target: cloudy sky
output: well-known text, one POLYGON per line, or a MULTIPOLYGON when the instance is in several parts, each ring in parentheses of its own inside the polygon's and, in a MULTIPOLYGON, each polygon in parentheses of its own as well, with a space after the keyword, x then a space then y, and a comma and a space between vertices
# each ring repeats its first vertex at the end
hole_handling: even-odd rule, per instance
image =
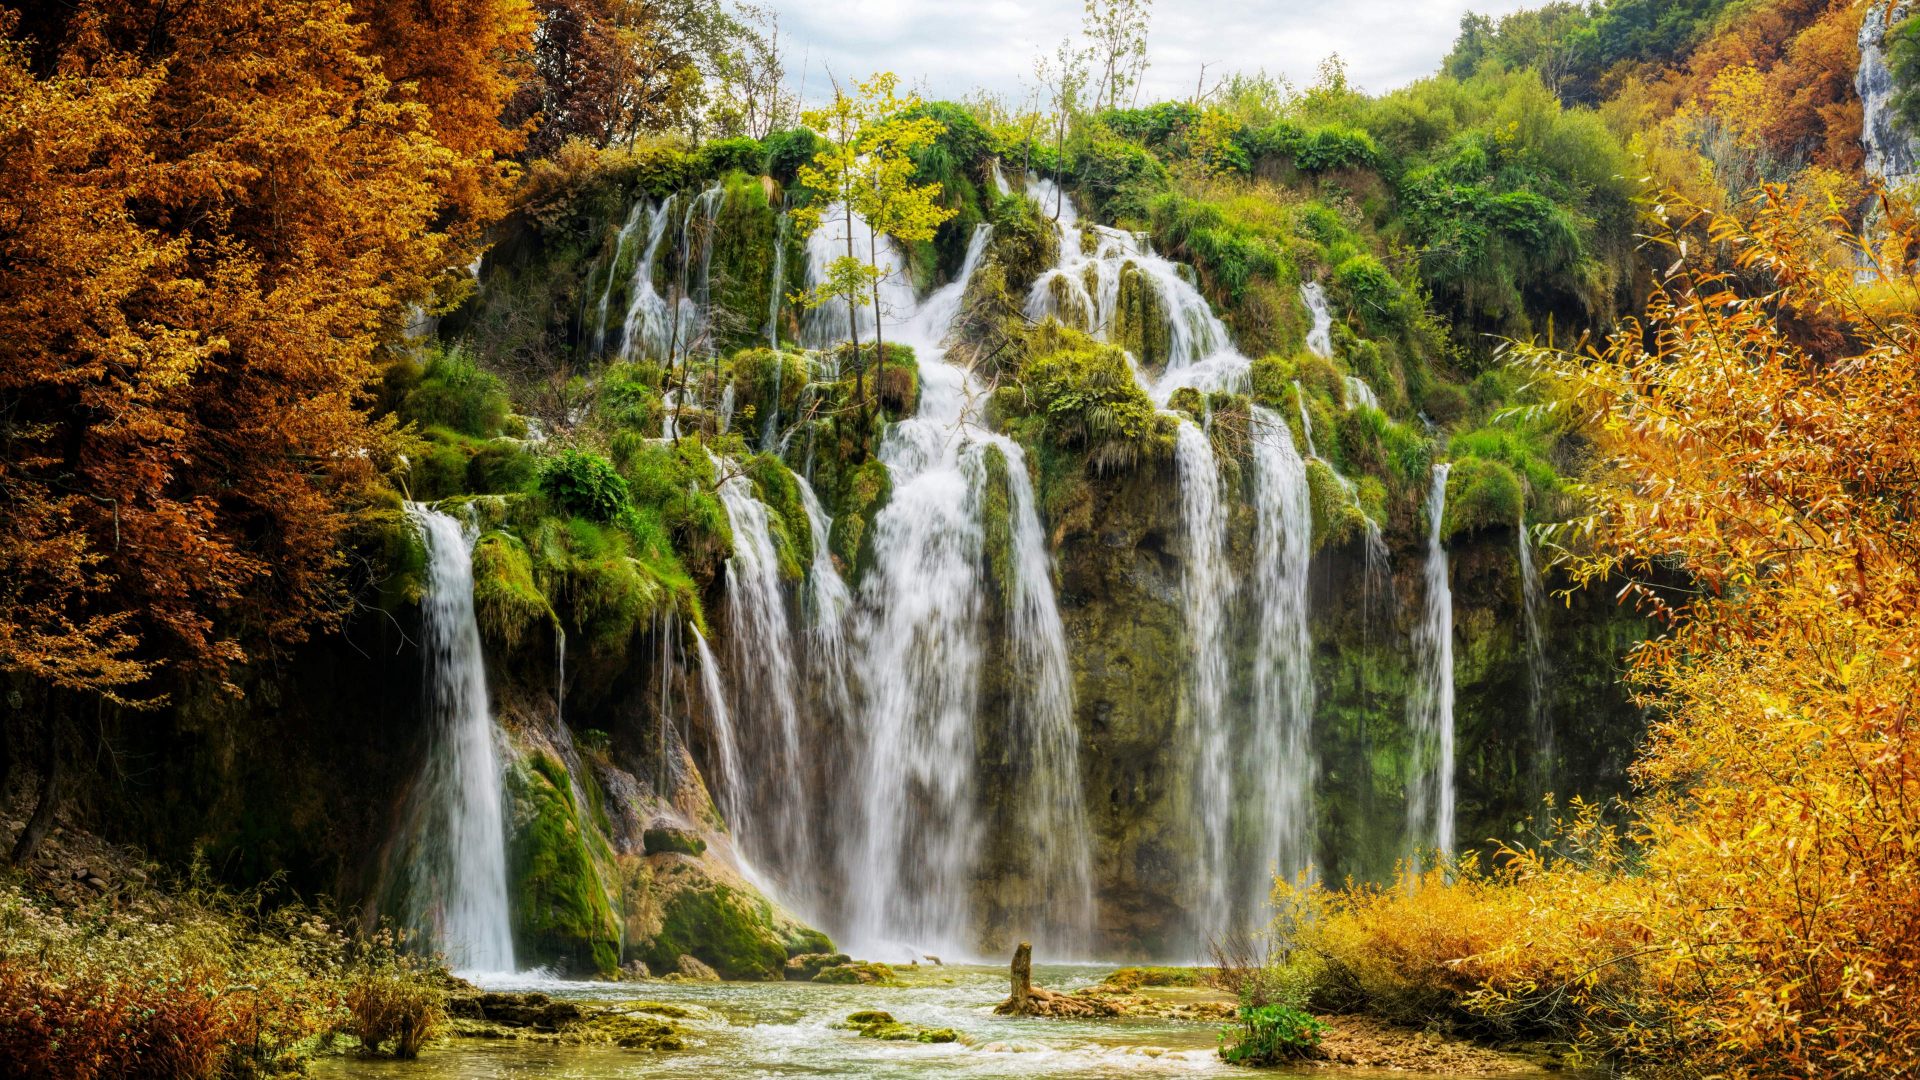
MULTIPOLYGON (((1310 82, 1321 59, 1336 52, 1347 62, 1351 79, 1369 91, 1389 90, 1432 72, 1449 49, 1462 14, 1470 9, 1498 16, 1537 0, 1415 0, 1406 3, 1389 0, 1241 0, 1237 2, 1158 0, 1153 4, 1147 83, 1141 99, 1190 96, 1204 62, 1209 86, 1219 74, 1235 70, 1285 75, 1297 85, 1310 82)), ((829 69, 841 78, 862 78, 876 70, 892 70, 931 97, 959 97, 978 87, 1017 98, 1031 88, 1033 58, 1080 28, 1081 0, 769 0, 779 16, 788 69, 798 83, 804 60, 807 99, 816 99, 829 69)))

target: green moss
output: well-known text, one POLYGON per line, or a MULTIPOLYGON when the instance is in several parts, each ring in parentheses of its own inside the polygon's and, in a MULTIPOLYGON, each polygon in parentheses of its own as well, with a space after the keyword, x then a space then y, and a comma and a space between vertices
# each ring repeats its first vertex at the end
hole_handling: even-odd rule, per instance
POLYGON ((825 984, 900 985, 890 965, 878 962, 855 962, 828 967, 821 970, 811 981, 825 984))
POLYGON ((830 544, 832 552, 845 566, 858 567, 867 541, 867 533, 870 523, 885 505, 891 494, 891 474, 879 459, 870 459, 852 470, 846 489, 841 513, 833 521, 830 544))
POLYGON ((1306 473, 1309 486, 1313 525, 1313 543, 1315 551, 1329 544, 1342 544, 1357 538, 1364 533, 1365 522, 1354 496, 1328 462, 1316 458, 1306 461, 1306 473))
POLYGON ((534 581, 531 557, 523 542, 510 534, 494 531, 481 536, 475 544, 472 557, 474 581, 473 594, 476 615, 482 630, 490 639, 501 643, 510 649, 517 647, 530 629, 541 623, 556 623, 557 619, 546 597, 534 581))
POLYGON ((982 464, 985 473, 983 487, 981 517, 988 589, 1000 598, 1003 608, 1011 604, 1017 571, 1011 515, 1008 462, 999 446, 988 446, 983 453, 982 464))
POLYGON ((736 401, 736 425, 751 432, 750 441, 759 444, 766 436, 765 425, 776 422, 789 425, 797 421, 810 376, 804 355, 796 352, 777 352, 768 348, 751 348, 736 353, 730 362, 736 401))
POLYGON ((643 846, 646 854, 675 853, 696 856, 703 854, 707 847, 706 841, 697 834, 685 829, 669 828, 649 828, 643 832, 643 846))
POLYGON ((758 454, 746 459, 742 467, 752 481, 757 496, 768 509, 769 531, 775 544, 781 575, 788 580, 797 581, 803 577, 813 557, 813 540, 810 523, 795 474, 774 454, 758 454))
POLYGON ((729 350, 765 340, 765 325, 771 306, 773 284, 772 275, 779 220, 769 202, 767 188, 760 177, 733 171, 723 181, 724 198, 716 216, 712 238, 711 291, 715 310, 727 316, 714 326, 718 347, 729 350))
POLYGON ((1120 347, 1097 342, 1081 332, 1050 322, 1034 333, 1029 357, 1011 382, 997 390, 993 403, 996 416, 1024 443, 1044 443, 1056 448, 1082 453, 1096 470, 1131 466, 1142 460, 1168 460, 1172 456, 1176 424, 1161 412, 1135 380, 1120 347))
POLYGON ((508 847, 510 894, 517 954, 531 962, 553 964, 572 972, 590 972, 609 977, 618 971, 620 956, 620 927, 607 887, 613 858, 604 838, 582 819, 568 771, 560 761, 544 751, 536 751, 507 769, 512 822, 508 847))
POLYGON ((403 416, 423 427, 444 427, 463 435, 476 438, 490 438, 503 432, 511 407, 504 384, 499 377, 479 367, 474 358, 461 348, 435 349, 430 352, 418 382, 406 395, 401 410, 403 416))
POLYGON ((1117 288, 1116 306, 1107 337, 1133 354, 1137 362, 1144 367, 1157 369, 1165 366, 1170 339, 1168 322, 1155 283, 1129 262, 1121 270, 1117 288))
POLYGON ((464 491, 476 494, 508 494, 522 492, 530 487, 538 471, 538 458, 527 451, 525 444, 516 439, 501 438, 493 440, 473 454, 467 464, 464 491))
POLYGON ((834 944, 829 936, 822 931, 796 923, 786 926, 783 936, 783 943, 789 958, 812 956, 834 956, 834 944))
POLYGON ((1044 271, 1058 262, 1059 239, 1052 220, 1052 207, 1044 208, 1018 193, 997 198, 992 207, 994 231, 991 241, 991 256, 1004 272, 1006 289, 1017 296, 1023 294, 1044 271))
POLYGON ((1441 530, 1443 539, 1451 539, 1460 534, 1487 528, 1514 527, 1519 522, 1524 502, 1523 490, 1518 476, 1505 463, 1474 457, 1456 459, 1448 476, 1446 508, 1441 530))
POLYGON ((356 546, 373 552, 377 576, 374 583, 380 609, 391 612, 418 605, 425 595, 428 556, 424 541, 416 525, 403 509, 394 506, 368 510, 356 523, 356 546))
POLYGON ((727 979, 764 981, 782 979, 788 951, 774 929, 774 913, 765 899, 722 883, 708 882, 702 887, 689 886, 677 889, 667 898, 659 934, 639 947, 642 958, 655 970, 672 970, 681 955, 690 955, 708 964, 727 979))

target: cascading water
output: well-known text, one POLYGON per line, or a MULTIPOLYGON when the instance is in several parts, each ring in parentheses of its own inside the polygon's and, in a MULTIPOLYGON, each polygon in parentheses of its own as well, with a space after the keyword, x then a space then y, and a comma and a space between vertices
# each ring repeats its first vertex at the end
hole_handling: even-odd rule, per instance
POLYGON ((1256 553, 1254 586, 1258 616, 1251 743, 1243 757, 1247 790, 1255 795, 1246 833, 1252 844, 1242 863, 1253 871, 1241 894, 1241 926, 1253 929, 1261 924, 1273 874, 1291 882, 1312 864, 1311 796, 1314 772, 1310 740, 1314 702, 1307 597, 1311 541, 1311 506, 1305 467, 1282 417, 1257 405, 1253 410, 1250 437, 1254 466, 1252 476, 1256 553))
POLYGON ((1301 299, 1308 309, 1311 319, 1310 328, 1305 339, 1306 347, 1315 355, 1323 358, 1331 357, 1333 352, 1331 336, 1332 318, 1329 305, 1323 289, 1319 283, 1310 281, 1303 284, 1300 289, 1301 299))
POLYGON ((473 599, 472 547, 476 533, 448 514, 410 501, 405 507, 426 548, 428 581, 422 602, 426 699, 432 726, 430 754, 413 799, 404 851, 409 857, 404 908, 408 921, 458 970, 500 973, 515 970, 508 900, 505 821, 498 760, 482 648, 473 599))
MULTIPOLYGON (((967 373, 946 363, 942 344, 991 233, 985 225, 975 231, 959 278, 928 296, 892 336, 915 350, 922 387, 918 414, 890 426, 877 452, 892 477, 892 496, 871 525, 873 564, 863 581, 854 638, 864 696, 860 839, 846 846, 850 937, 874 949, 937 947, 961 955, 972 947, 974 871, 983 837, 978 805, 975 719, 983 675, 985 595, 979 581, 986 554, 983 505, 990 477, 989 452, 1004 458, 1013 549, 1009 650, 1014 662, 1016 760, 1030 763, 1032 786, 1025 791, 1030 847, 1047 852, 1033 930, 1063 950, 1084 936, 1091 909, 1089 859, 1064 639, 1046 563, 1044 540, 1020 446, 985 432, 977 417, 978 388, 967 373), (1047 896, 1049 889, 1065 889, 1070 898, 1047 896)), ((823 227, 809 242, 809 265, 823 269, 846 240, 823 227)), ((816 323, 809 333, 828 336, 850 326, 816 323)), ((878 256, 893 266, 901 261, 889 242, 878 256)), ((899 308, 884 301, 876 320, 899 308)))
POLYGON ((636 201, 617 236, 612 255, 607 267, 605 281, 597 306, 591 352, 595 356, 599 355, 605 347, 606 318, 612 294, 615 277, 640 223, 647 216, 648 208, 644 201, 636 201))
POLYGON ((750 817, 744 791, 745 777, 740 761, 739 738, 734 726, 719 666, 705 638, 696 627, 693 631, 710 729, 717 764, 716 775, 710 778, 721 811, 738 841, 741 830, 750 817))
MULTIPOLYGON (((879 236, 877 246, 863 218, 838 204, 828 209, 806 244, 808 282, 816 284, 827 280, 834 261, 850 255, 881 270, 878 306, 869 295, 850 305, 837 299, 811 309, 802 325, 801 344, 808 349, 827 350, 856 339, 870 345, 881 316, 896 321, 905 314, 915 312, 915 298, 904 256, 888 237, 879 236)), ((944 336, 944 325, 937 333, 944 336)))
POLYGON ((779 404, 781 399, 784 367, 779 358, 779 319, 786 279, 786 251, 790 228, 790 215, 783 210, 778 217, 771 280, 768 321, 766 326, 769 348, 775 352, 774 377, 768 415, 762 423, 761 452, 774 452, 778 447, 780 419, 779 404))
POLYGON ((628 307, 622 323, 621 337, 617 350, 623 356, 634 354, 636 342, 642 355, 658 358, 667 357, 673 332, 672 309, 655 284, 656 264, 671 220, 677 196, 671 196, 649 210, 647 239, 633 270, 628 292, 628 307))
POLYGON ((1347 375, 1344 379, 1348 409, 1364 406, 1379 410, 1381 406, 1378 396, 1370 385, 1358 376, 1347 375))
POLYGON ((753 679, 754 693, 738 696, 743 732, 757 766, 748 792, 738 800, 748 816, 731 821, 743 846, 758 864, 789 881, 789 892, 812 867, 811 832, 807 819, 810 796, 803 761, 793 635, 768 508, 753 493, 752 480, 729 463, 715 458, 715 468, 722 478, 717 488, 734 536, 734 552, 725 563, 733 670, 753 679))
POLYGON ((1231 734, 1227 705, 1229 675, 1225 610, 1236 586, 1226 557, 1227 521, 1223 487, 1210 438, 1196 425, 1183 419, 1178 428, 1175 455, 1181 498, 1185 551, 1182 592, 1190 655, 1187 726, 1193 760, 1192 822, 1195 832, 1196 946, 1233 929, 1229 907, 1229 843, 1235 792, 1230 764, 1231 734))
POLYGON ((1529 714, 1534 754, 1533 785, 1536 800, 1552 789, 1555 754, 1555 734, 1548 691, 1549 668, 1543 629, 1545 602, 1544 584, 1532 553, 1529 531, 1523 516, 1518 525, 1518 558, 1522 587, 1522 601, 1528 669, 1529 714))
POLYGON ((1299 379, 1292 382, 1296 400, 1303 438, 1306 444, 1308 458, 1319 458, 1315 443, 1313 426, 1311 416, 1307 409, 1306 396, 1299 379))
POLYGON ((1418 669, 1414 691, 1408 702, 1408 721, 1413 743, 1408 781, 1408 836, 1410 855, 1416 865, 1425 865, 1427 855, 1451 856, 1454 850, 1454 687, 1451 596, 1448 557, 1441 539, 1450 464, 1434 464, 1426 511, 1428 518, 1428 546, 1424 578, 1425 596, 1423 615, 1413 634, 1418 669))

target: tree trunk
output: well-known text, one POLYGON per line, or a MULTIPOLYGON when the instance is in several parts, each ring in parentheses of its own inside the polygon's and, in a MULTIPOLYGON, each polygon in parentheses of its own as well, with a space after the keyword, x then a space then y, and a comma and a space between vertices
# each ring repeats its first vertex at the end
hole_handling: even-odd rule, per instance
POLYGON ((33 812, 17 839, 10 856, 12 863, 18 865, 32 858, 52 826, 62 780, 59 740, 60 726, 55 710, 55 695, 49 690, 47 702, 40 792, 33 812))
MULTIPOLYGON (((850 323, 849 330, 856 376, 856 402, 862 422, 859 444, 864 454, 867 411, 864 383, 864 370, 861 365, 857 321, 857 295, 849 292, 848 301, 850 323)), ((843 203, 847 258, 855 258, 853 242, 853 210, 850 195, 843 203)))
POLYGON ((1025 1015, 1030 1006, 1031 988, 1031 944, 1023 941, 1019 945, 1014 954, 1011 964, 1011 990, 1009 1004, 1011 1015, 1025 1015))
MULTIPOLYGON (((871 289, 876 318, 876 356, 874 390, 875 403, 881 403, 881 396, 884 392, 883 383, 885 360, 883 328, 884 323, 879 290, 880 280, 877 276, 873 281, 871 289)), ((874 259, 874 265, 877 269, 880 265, 877 246, 877 234, 870 222, 869 226, 870 240, 870 252, 874 259)))

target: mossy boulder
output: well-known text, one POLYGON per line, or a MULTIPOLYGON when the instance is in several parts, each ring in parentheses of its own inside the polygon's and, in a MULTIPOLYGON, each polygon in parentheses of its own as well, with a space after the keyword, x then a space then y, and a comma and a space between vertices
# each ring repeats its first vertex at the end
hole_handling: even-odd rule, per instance
POLYGON ((786 963, 785 978, 789 981, 811 981, 823 970, 853 963, 852 958, 845 953, 809 953, 791 957, 786 963))
POLYGON ((692 830, 668 827, 653 827, 645 830, 642 838, 645 854, 677 853, 695 856, 703 854, 707 848, 707 842, 692 830))
POLYGON ((850 985, 854 984, 887 986, 899 984, 892 967, 880 962, 851 962, 822 968, 811 980, 817 983, 850 985))
POLYGON ((683 956, 691 956, 711 966, 726 979, 773 982, 784 978, 788 952, 782 917, 770 903, 743 882, 723 881, 698 861, 682 855, 649 856, 653 871, 651 891, 657 905, 658 923, 643 939, 628 941, 628 953, 656 970, 674 970, 683 956))
POLYGON ((1169 357, 1170 337, 1167 315, 1154 282, 1131 261, 1122 266, 1119 278, 1113 324, 1108 333, 1109 339, 1131 352, 1142 367, 1157 370, 1165 366, 1169 357))
POLYGON ((1525 492, 1518 476, 1505 463, 1476 457, 1455 460, 1448 476, 1446 505, 1441 527, 1442 538, 1449 541, 1459 535, 1487 528, 1515 528, 1521 518, 1525 492))
POLYGON ((957 1042, 958 1034, 952 1028, 928 1028, 895 1020, 891 1014, 877 1010, 866 1010, 849 1014, 841 1027, 856 1031, 861 1037, 887 1041, 919 1042, 933 1044, 957 1042))
POLYGON ((553 625, 558 621, 544 593, 534 581, 531 557, 524 543, 511 534, 494 530, 480 537, 472 552, 473 594, 476 617, 486 637, 510 650, 518 647, 528 634, 542 624, 553 625))
POLYGON ((607 884, 612 877, 613 856, 601 829, 592 824, 589 811, 576 801, 573 778, 557 757, 543 749, 535 749, 507 768, 511 821, 508 848, 508 874, 516 953, 525 962, 551 966, 566 973, 617 976, 621 957, 621 928, 607 884))

